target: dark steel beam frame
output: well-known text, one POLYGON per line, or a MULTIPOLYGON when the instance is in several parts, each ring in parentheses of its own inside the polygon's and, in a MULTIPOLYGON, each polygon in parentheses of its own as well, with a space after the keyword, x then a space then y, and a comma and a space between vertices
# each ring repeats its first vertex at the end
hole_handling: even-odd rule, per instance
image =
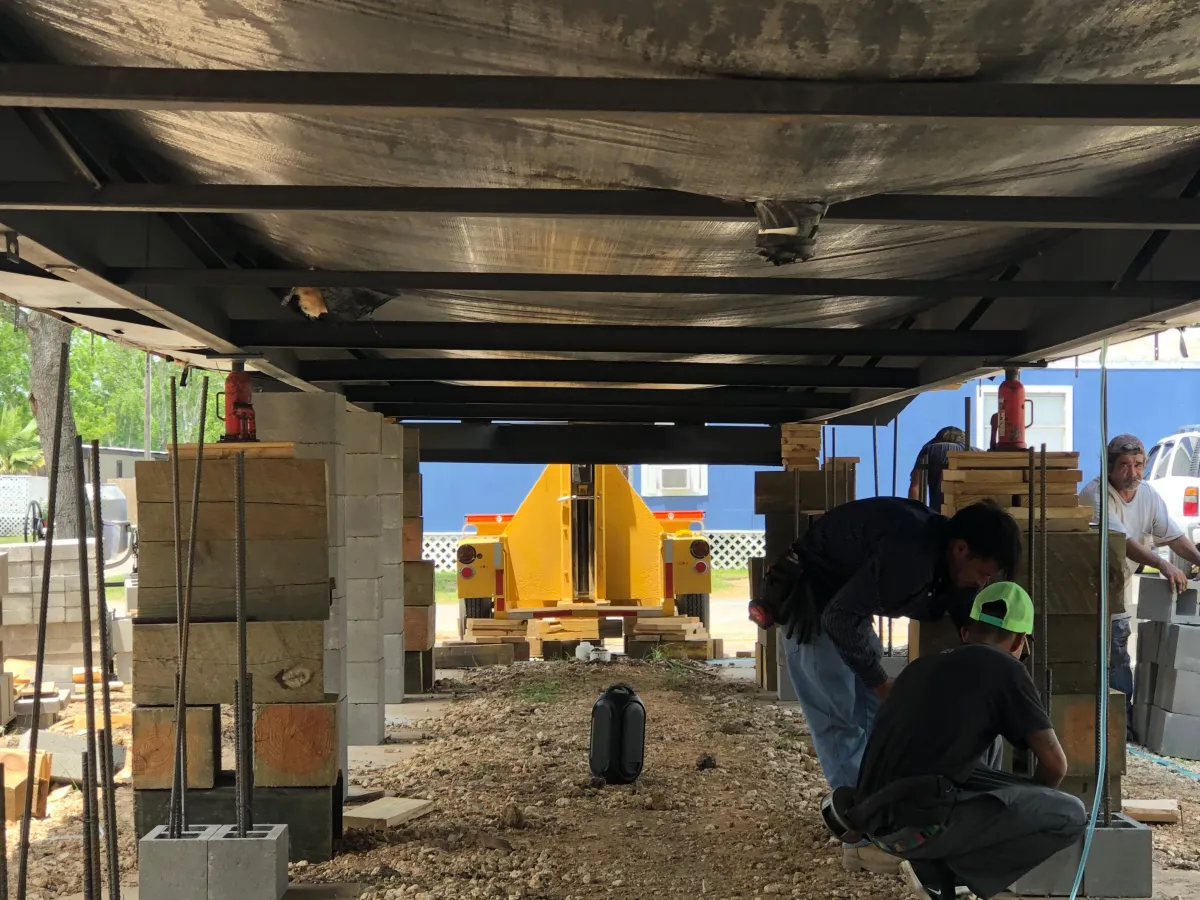
POLYGON ((817 393, 812 391, 744 390, 721 388, 693 389, 517 387, 476 387, 420 382, 401 385, 376 386, 368 385, 346 387, 345 396, 350 402, 380 404, 444 404, 448 408, 464 405, 476 407, 522 405, 572 407, 581 411, 594 407, 650 407, 662 409, 691 409, 724 408, 808 410, 813 409, 842 410, 848 405, 849 394, 817 393))
POLYGON ((455 424, 429 423, 419 424, 422 462, 482 462, 539 464, 558 463, 625 464, 712 464, 772 466, 780 465, 780 430, 775 427, 706 427, 688 426, 553 424, 455 424))
POLYGON ((517 114, 587 115, 599 113, 634 113, 788 117, 810 121, 881 122, 1006 121, 1032 124, 1149 125, 1195 125, 1200 119, 1200 85, 1026 84, 971 82, 818 82, 762 78, 669 79, 317 72, 9 64, 0 66, 0 106, 123 110, 184 109, 245 112, 352 113, 384 110, 411 115, 453 110, 517 114))
POLYGON ((703 363, 673 363, 630 361, 422 358, 406 359, 342 360, 318 360, 302 362, 297 373, 308 382, 410 382, 417 381, 584 382, 801 387, 861 387, 895 389, 917 387, 915 368, 865 368, 794 365, 703 363))
MULTIPOLYGON (((712 221, 755 221, 754 203, 668 190, 599 190, 216 184, 111 184, 96 188, 86 184, 0 182, 0 209, 79 212, 229 213, 233 214, 322 212, 421 213, 478 217, 535 218, 548 217, 630 218, 712 221)), ((852 225, 869 224, 986 225, 1025 228, 1072 229, 1200 229, 1200 207, 1186 199, 1164 198, 936 195, 875 195, 832 204, 824 218, 825 223, 852 225)))
POLYGON ((130 288, 151 286, 270 287, 355 287, 397 292, 416 291, 555 293, 613 293, 695 295, 899 297, 918 297, 939 300, 984 296, 1049 299, 1142 298, 1181 300, 1200 298, 1200 281, 1174 281, 1114 283, 1103 281, 1007 281, 960 279, 823 278, 717 276, 563 274, 496 272, 351 271, 288 269, 203 269, 115 268, 104 273, 111 282, 130 288))
POLYGON ((895 357, 983 357, 1001 360, 1026 354, 1028 348, 1021 331, 976 331, 964 333, 948 330, 847 329, 622 325, 568 325, 529 323, 453 322, 423 322, 407 321, 336 323, 263 320, 232 320, 229 326, 233 341, 243 348, 445 350, 573 352, 618 352, 783 355, 834 354, 895 357))
POLYGON ((414 402, 375 404, 373 409, 389 417, 424 420, 465 420, 563 422, 617 422, 651 424, 662 422, 686 424, 775 424, 806 420, 827 414, 822 410, 805 410, 792 407, 776 408, 717 407, 639 406, 587 406, 572 404, 554 406, 522 403, 494 404, 414 402))

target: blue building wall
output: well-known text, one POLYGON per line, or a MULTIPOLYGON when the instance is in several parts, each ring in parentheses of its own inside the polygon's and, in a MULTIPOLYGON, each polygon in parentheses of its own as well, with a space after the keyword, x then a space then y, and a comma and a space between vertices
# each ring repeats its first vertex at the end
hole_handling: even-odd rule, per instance
MULTIPOLYGON (((465 513, 498 513, 515 511, 543 468, 536 465, 422 463, 425 525, 427 531, 460 531, 465 513)), ((1108 433, 1134 432, 1149 445, 1186 423, 1200 422, 1200 369, 1115 369, 1108 372, 1108 433)), ((753 515, 753 466, 709 466, 707 497, 646 498, 651 509, 702 509, 706 515, 706 527, 717 530, 762 529, 762 517, 753 515)), ((965 415, 964 397, 975 397, 978 380, 955 391, 932 391, 917 397, 898 418, 899 448, 895 477, 898 493, 906 493, 909 472, 920 447, 945 425, 962 425, 965 415)), ((1099 473, 1100 372, 1096 369, 1064 369, 1025 370, 1021 377, 1027 385, 1072 385, 1073 449, 1080 451, 1085 482, 1099 473)), ((859 456, 858 497, 872 496, 876 487, 870 426, 840 426, 836 434, 838 456, 859 456)), ((878 428, 879 493, 892 494, 894 424, 878 428)), ((987 435, 973 435, 977 446, 986 445, 987 435)), ((640 472, 633 472, 633 485, 640 486, 640 472)))

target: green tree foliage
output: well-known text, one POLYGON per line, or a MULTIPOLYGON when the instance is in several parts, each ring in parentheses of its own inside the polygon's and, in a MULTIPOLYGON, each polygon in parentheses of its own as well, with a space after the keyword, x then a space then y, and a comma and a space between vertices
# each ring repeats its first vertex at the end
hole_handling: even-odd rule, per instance
POLYGON ((36 423, 27 410, 14 406, 5 406, 0 409, 0 474, 23 474, 37 469, 43 462, 42 454, 39 443, 36 423))
MULTIPOLYGON (((72 334, 70 356, 70 384, 71 400, 79 434, 88 440, 97 439, 105 446, 142 448, 144 437, 144 396, 146 353, 77 329, 72 334)), ((0 318, 0 409, 13 411, 23 424, 32 418, 29 403, 29 345, 26 333, 0 318)), ((223 388, 224 372, 191 372, 187 386, 178 389, 179 442, 188 444, 196 440, 201 386, 204 374, 210 375, 209 403, 205 428, 205 441, 216 441, 223 429, 217 417, 216 393, 223 388)), ((180 365, 151 355, 151 449, 162 451, 170 440, 169 382, 172 376, 179 378, 184 372, 180 365)), ((36 426, 32 434, 36 445, 36 426)))

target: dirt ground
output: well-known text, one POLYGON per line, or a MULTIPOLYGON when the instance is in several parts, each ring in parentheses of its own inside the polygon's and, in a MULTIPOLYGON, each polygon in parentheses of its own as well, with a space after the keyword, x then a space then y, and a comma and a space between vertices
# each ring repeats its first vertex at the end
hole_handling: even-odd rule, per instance
MULTIPOLYGON (((333 862, 290 867, 294 883, 362 883, 365 900, 643 900, 647 897, 788 898, 799 900, 897 900, 908 895, 898 878, 847 874, 840 868, 840 847, 825 835, 816 809, 825 787, 799 710, 760 700, 752 686, 699 664, 618 661, 610 664, 536 663, 474 672, 439 684, 444 714, 415 724, 425 741, 397 748, 396 764, 354 772, 353 783, 435 801, 433 813, 384 833, 348 832, 333 862), (646 772, 635 786, 593 787, 586 763, 590 708, 601 688, 618 681, 633 684, 647 707, 646 772), (716 761, 712 769, 697 766, 704 756, 716 761)), ((1173 770, 1131 755, 1124 793, 1129 798, 1179 798, 1186 816, 1182 826, 1155 826, 1155 862, 1164 869, 1165 897, 1200 897, 1194 875, 1200 863, 1200 783, 1173 770)), ((30 861, 30 900, 66 897, 81 890, 81 794, 70 786, 57 790, 48 819, 33 823, 30 861)), ((117 791, 123 884, 136 883, 136 851, 132 828, 132 790, 126 785, 117 791)), ((10 822, 8 836, 10 879, 15 885, 18 826, 10 822)), ((411 740, 415 723, 388 726, 391 738, 411 740)), ((129 742, 129 728, 116 730, 117 740, 129 742)), ((114 707, 128 712, 127 700, 114 707)))

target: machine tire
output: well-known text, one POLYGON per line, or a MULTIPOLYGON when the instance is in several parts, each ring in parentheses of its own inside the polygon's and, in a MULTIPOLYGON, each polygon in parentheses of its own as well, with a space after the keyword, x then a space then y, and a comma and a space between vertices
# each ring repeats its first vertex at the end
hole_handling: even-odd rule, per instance
POLYGON ((493 598, 466 598, 460 599, 459 631, 460 639, 465 637, 466 619, 471 618, 492 618, 494 610, 493 598))
POLYGON ((699 617, 707 630, 709 628, 710 620, 710 594, 688 594, 680 595, 676 601, 676 608, 679 615, 699 617))

